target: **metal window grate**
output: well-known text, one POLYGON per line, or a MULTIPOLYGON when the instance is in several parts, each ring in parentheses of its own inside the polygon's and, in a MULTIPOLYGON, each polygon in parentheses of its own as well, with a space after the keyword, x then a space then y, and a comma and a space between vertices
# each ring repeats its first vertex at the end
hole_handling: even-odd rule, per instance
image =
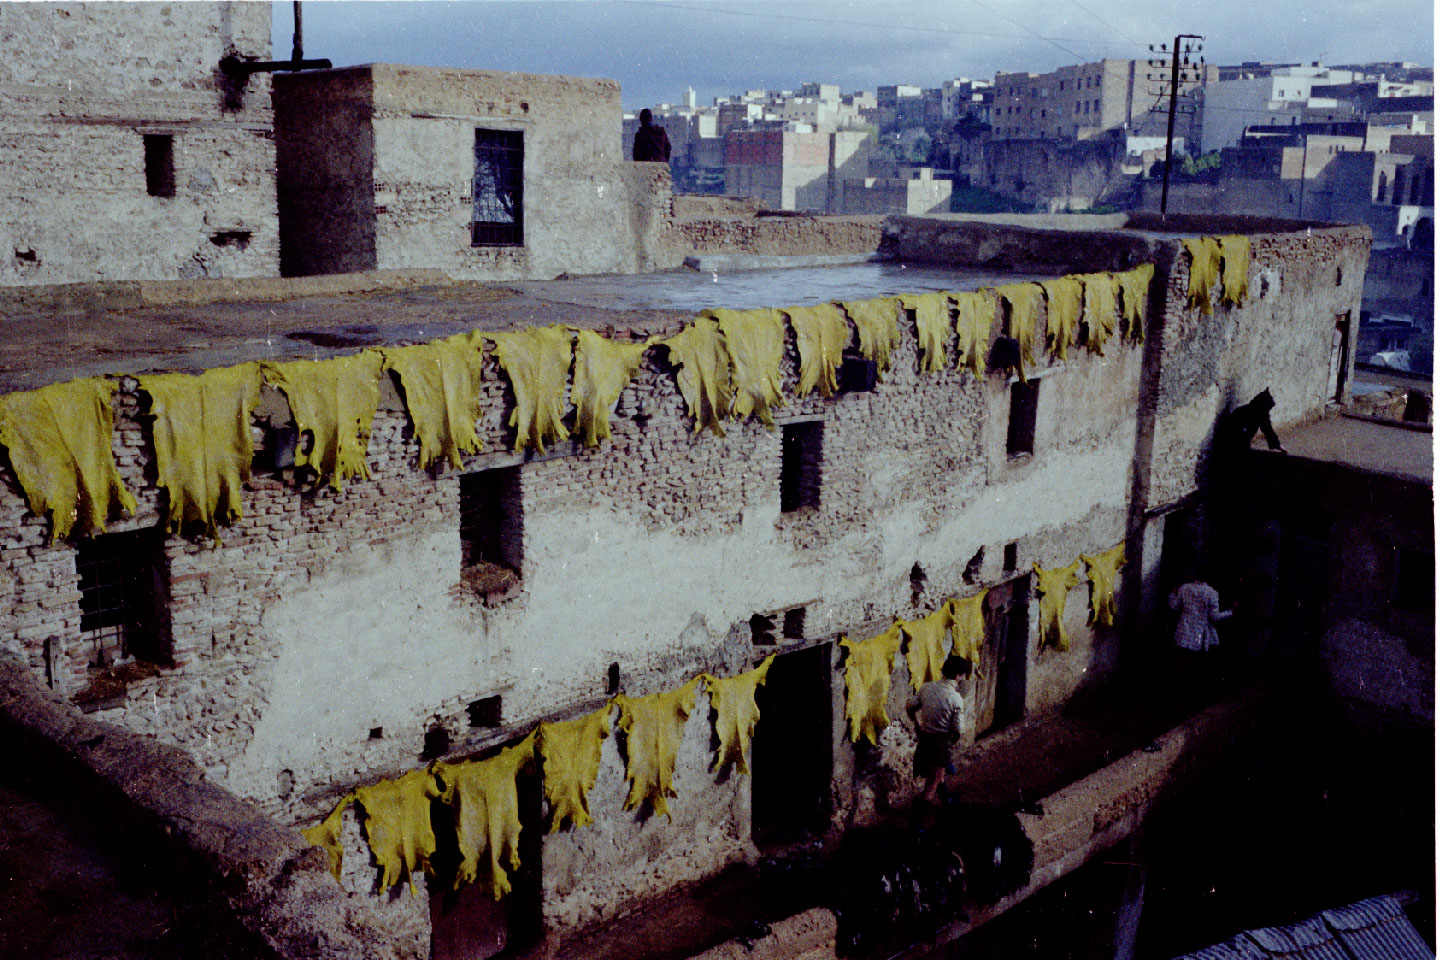
POLYGON ((523 246, 523 136, 522 132, 477 129, 475 141, 475 170, 473 184, 472 246, 523 246))
POLYGON ((160 580, 161 563, 158 540, 149 530, 105 535, 77 542, 76 562, 79 579, 82 637, 94 647, 96 666, 103 666, 116 657, 129 656, 153 662, 163 662, 165 633, 161 625, 160 580))

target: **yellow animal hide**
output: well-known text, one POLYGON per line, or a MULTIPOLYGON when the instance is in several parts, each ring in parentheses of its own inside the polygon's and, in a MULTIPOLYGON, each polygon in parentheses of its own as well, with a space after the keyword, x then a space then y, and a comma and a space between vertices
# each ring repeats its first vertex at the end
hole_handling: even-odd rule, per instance
POLYGON ((730 678, 718 678, 709 675, 705 676, 706 689, 716 716, 715 730, 719 746, 712 772, 719 772, 726 764, 733 764, 741 774, 750 774, 746 754, 760 715, 756 700, 756 689, 765 683, 767 673, 775 658, 772 654, 754 669, 730 678))
POLYGON ((250 475, 254 446, 250 430, 251 416, 259 398, 260 369, 257 363, 246 363, 234 367, 210 370, 201 375, 166 374, 138 376, 139 388, 151 397, 149 413, 153 418, 152 435, 156 456, 157 484, 166 490, 168 508, 167 531, 175 532, 198 526, 218 544, 218 525, 228 525, 243 515, 241 488, 250 475))
POLYGON ((949 295, 955 302, 955 366, 970 371, 977 377, 985 377, 985 355, 989 348, 989 338, 995 323, 995 290, 986 288, 949 295))
POLYGON ((958 335, 957 344, 957 367, 970 370, 978 378, 983 378, 997 304, 996 293, 993 289, 985 288, 972 292, 960 292, 951 294, 957 309, 956 330, 958 335))
POLYGON ((521 828, 516 780, 519 773, 533 768, 536 736, 533 732, 520 743, 504 749, 489 759, 456 764, 434 763, 430 769, 446 784, 440 799, 452 808, 461 860, 455 878, 455 887, 474 882, 484 883, 494 899, 499 900, 512 889, 507 871, 513 872, 520 867, 519 847, 521 828))
POLYGON ((338 882, 340 879, 343 862, 343 848, 340 836, 343 824, 343 814, 357 797, 353 792, 343 797, 327 817, 318 824, 300 831, 304 839, 310 844, 321 847, 328 854, 332 873, 338 882))
POLYGON ((100 378, 88 378, 0 396, 0 446, 4 446, 32 514, 50 517, 52 544, 66 537, 77 527, 80 533, 105 532, 105 519, 115 505, 133 513, 137 502, 124 485, 114 461, 111 444, 114 420, 111 402, 118 385, 100 378))
POLYGON ((949 601, 952 617, 952 654, 970 661, 978 669, 985 636, 984 601, 989 589, 983 589, 977 594, 967 598, 956 598, 949 601))
POLYGON ((1078 558, 1068 566, 1042 570, 1037 564, 1033 566, 1037 579, 1037 591, 1040 596, 1039 609, 1040 646, 1051 645, 1061 651, 1069 650, 1069 639, 1063 621, 1068 590, 1079 584, 1077 572, 1080 562, 1078 558))
POLYGON ((1125 324, 1125 335, 1134 342, 1143 342, 1145 335, 1145 328, 1150 288, 1154 275, 1154 264, 1147 263, 1115 276, 1122 295, 1122 318, 1125 324))
POLYGON ((867 359, 875 361, 881 374, 889 369, 891 351, 901 338, 898 322, 897 298, 883 297, 860 301, 846 301, 842 305, 857 328, 860 353, 867 359))
POLYGON ((313 442, 308 453, 296 451, 295 466, 309 466, 316 472, 319 482, 328 481, 332 489, 341 490, 344 480, 355 477, 369 478, 366 454, 374 417, 379 401, 379 386, 383 357, 379 352, 367 350, 358 354, 319 361, 297 361, 285 363, 266 363, 263 367, 266 381, 285 392, 298 431, 312 433, 313 442))
POLYGON ((880 635, 861 642, 842 637, 839 644, 848 650, 845 669, 846 699, 846 714, 851 742, 857 742, 863 734, 872 744, 878 744, 879 733, 890 723, 887 706, 894 661, 901 644, 901 626, 897 623, 880 635))
POLYGON ((1119 570, 1124 564, 1124 540, 1114 547, 1097 555, 1081 555, 1080 559, 1085 562, 1090 589, 1090 623, 1113 626, 1115 621, 1115 589, 1119 570))
POLYGON ((462 453, 479 453, 484 445, 476 430, 476 422, 479 418, 483 355, 479 338, 473 333, 466 333, 420 345, 382 350, 386 368, 399 374, 407 411, 420 447, 419 466, 423 471, 442 458, 454 469, 462 469, 462 453))
POLYGON ((1068 360, 1068 346, 1076 341, 1083 298, 1083 285, 1073 276, 1065 276, 1041 282, 1047 300, 1047 344, 1052 356, 1062 361, 1068 360))
POLYGON ((497 360, 510 381, 516 404, 508 423, 516 429, 514 451, 519 452, 530 444, 543 455, 547 444, 565 440, 570 436, 562 422, 565 406, 565 385, 572 358, 571 336, 568 328, 561 324, 547 327, 533 327, 518 331, 480 334, 495 343, 497 360))
POLYGON ((718 437, 726 436, 720 420, 731 407, 731 381, 728 355, 717 322, 711 318, 702 317, 696 319, 679 334, 659 343, 669 350, 671 362, 678 366, 677 383, 690 415, 695 419, 694 433, 698 433, 707 427, 718 437))
POLYGON ((1216 240, 1210 237, 1186 238, 1181 241, 1191 260, 1187 299, 1189 307, 1197 308, 1204 314, 1212 314, 1212 291, 1219 278, 1220 247, 1216 240))
POLYGON ((814 306, 786 308, 784 312, 788 315, 796 337, 800 361, 800 369, 795 394, 800 397, 807 396, 818 387, 822 397, 829 398, 838 390, 837 370, 841 363, 843 351, 851 337, 850 330, 839 310, 834 304, 827 303, 814 306))
POLYGON ((1240 235, 1227 235, 1218 238, 1219 253, 1223 263, 1221 303, 1236 306, 1241 306, 1248 297, 1248 276, 1251 248, 1249 236, 1240 235))
POLYGON ((718 309, 705 312, 718 320, 730 361, 732 396, 731 415, 733 419, 741 421, 752 415, 768 428, 773 428, 772 409, 784 406, 785 402, 781 389, 780 365, 784 346, 784 316, 778 309, 739 311, 718 309))
POLYGON ((954 620, 948 601, 922 619, 914 621, 898 621, 907 639, 906 657, 912 686, 917 692, 926 682, 941 679, 941 669, 947 657, 946 638, 954 620))
POLYGON ((385 780, 355 790, 355 799, 364 810, 366 835, 372 852, 382 871, 380 885, 382 893, 408 876, 412 893, 416 893, 414 879, 416 872, 430 871, 430 859, 436 848, 436 840, 431 826, 430 801, 440 796, 431 773, 426 770, 414 770, 397 779, 385 780))
POLYGON ((1078 276, 1084 287, 1084 311, 1085 333, 1082 345, 1093 354, 1103 356, 1105 345, 1116 331, 1118 320, 1117 300, 1119 284, 1115 276, 1107 273, 1092 273, 1078 276))
POLYGON ((574 360, 574 380, 571 391, 571 399, 575 409, 575 431, 586 448, 598 446, 600 440, 611 438, 610 414, 620 395, 639 370, 645 350, 650 346, 653 338, 640 343, 627 343, 605 338, 590 330, 577 330, 574 360))
POLYGON ((623 808, 635 809, 648 800, 655 815, 670 816, 667 798, 677 796, 672 784, 676 756, 686 721, 694 707, 698 676, 676 690, 640 698, 618 696, 613 699, 620 712, 617 727, 625 736, 627 768, 626 776, 631 786, 623 808))
POLYGON ((611 706, 607 703, 603 708, 583 718, 559 723, 544 723, 539 726, 537 734, 538 749, 543 762, 544 794, 550 806, 549 833, 559 831, 567 818, 573 827, 591 825, 594 821, 588 806, 588 794, 597 780, 603 742, 612 732, 609 717, 611 706))
POLYGON ((921 354, 920 368, 922 372, 934 373, 944 368, 946 357, 946 344, 950 334, 950 298, 944 293, 927 293, 918 295, 902 295, 899 300, 905 309, 915 311, 917 340, 921 354))
POLYGON ((1005 285, 996 288, 999 296, 1010 305, 1010 314, 1008 335, 1019 342, 1019 360, 1015 371, 1022 382, 1026 382, 1025 366, 1028 361, 1032 363, 1037 320, 1043 305, 1043 291, 1040 284, 1026 282, 1005 285))

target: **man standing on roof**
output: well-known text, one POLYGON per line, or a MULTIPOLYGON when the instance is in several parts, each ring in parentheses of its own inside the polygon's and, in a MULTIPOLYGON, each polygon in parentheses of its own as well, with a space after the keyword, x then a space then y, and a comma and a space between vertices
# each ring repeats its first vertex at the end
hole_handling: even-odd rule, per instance
POLYGON ((970 673, 970 661, 951 655, 941 667, 941 679, 927 682, 907 706, 907 712, 917 727, 917 745, 913 762, 913 775, 925 781, 922 800, 933 807, 938 804, 939 790, 945 774, 951 767, 951 748, 961 737, 965 706, 960 690, 961 680, 970 673))
POLYGON ((669 162, 671 149, 667 133, 663 127, 654 125, 652 110, 643 108, 639 115, 640 126, 635 135, 632 154, 632 160, 646 162, 669 162))

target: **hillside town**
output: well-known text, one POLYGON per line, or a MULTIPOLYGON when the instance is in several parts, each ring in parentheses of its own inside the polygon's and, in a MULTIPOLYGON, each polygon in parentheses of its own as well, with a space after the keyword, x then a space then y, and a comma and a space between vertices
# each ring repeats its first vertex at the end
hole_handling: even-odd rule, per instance
POLYGON ((0 956, 52 960, 1293 960, 1434 960, 1436 943, 1432 69, 1412 63, 1206 65, 1185 45, 1120 59, 846 93, 827 81, 628 110, 616 79, 456 65, 345 61, 304 32, 309 4, 216 3, 0 2, 0 347, 0 889, 0 956))
MULTIPOLYGON (((1111 212, 1159 209, 1167 142, 1169 65, 1161 55, 1157 60, 1107 59, 1046 72, 1005 72, 988 79, 955 78, 932 88, 902 84, 843 94, 836 84, 806 82, 791 90, 748 90, 699 106, 693 90, 651 108, 655 124, 665 129, 672 151, 669 160, 677 190, 754 199, 766 210, 837 214, 924 214, 954 212, 1111 212)), ((1228 208, 1274 217, 1369 225, 1374 238, 1361 315, 1360 362, 1428 375, 1432 371, 1434 295, 1434 68, 1406 62, 1330 65, 1258 62, 1197 67, 1180 77, 1168 210, 1195 214, 1228 208)), ((624 143, 633 140, 638 113, 624 115, 624 143)))

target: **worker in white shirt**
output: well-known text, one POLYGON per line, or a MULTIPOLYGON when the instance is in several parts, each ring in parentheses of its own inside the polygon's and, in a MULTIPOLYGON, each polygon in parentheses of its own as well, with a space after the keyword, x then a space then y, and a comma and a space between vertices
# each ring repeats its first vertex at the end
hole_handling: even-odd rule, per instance
POLYGON ((941 679, 925 683, 907 706, 907 712, 917 728, 917 744, 913 762, 913 775, 924 780, 923 801, 933 806, 938 804, 939 790, 951 761, 951 749, 961 736, 965 705, 960 689, 961 683, 972 671, 969 661, 952 655, 941 667, 941 679))

